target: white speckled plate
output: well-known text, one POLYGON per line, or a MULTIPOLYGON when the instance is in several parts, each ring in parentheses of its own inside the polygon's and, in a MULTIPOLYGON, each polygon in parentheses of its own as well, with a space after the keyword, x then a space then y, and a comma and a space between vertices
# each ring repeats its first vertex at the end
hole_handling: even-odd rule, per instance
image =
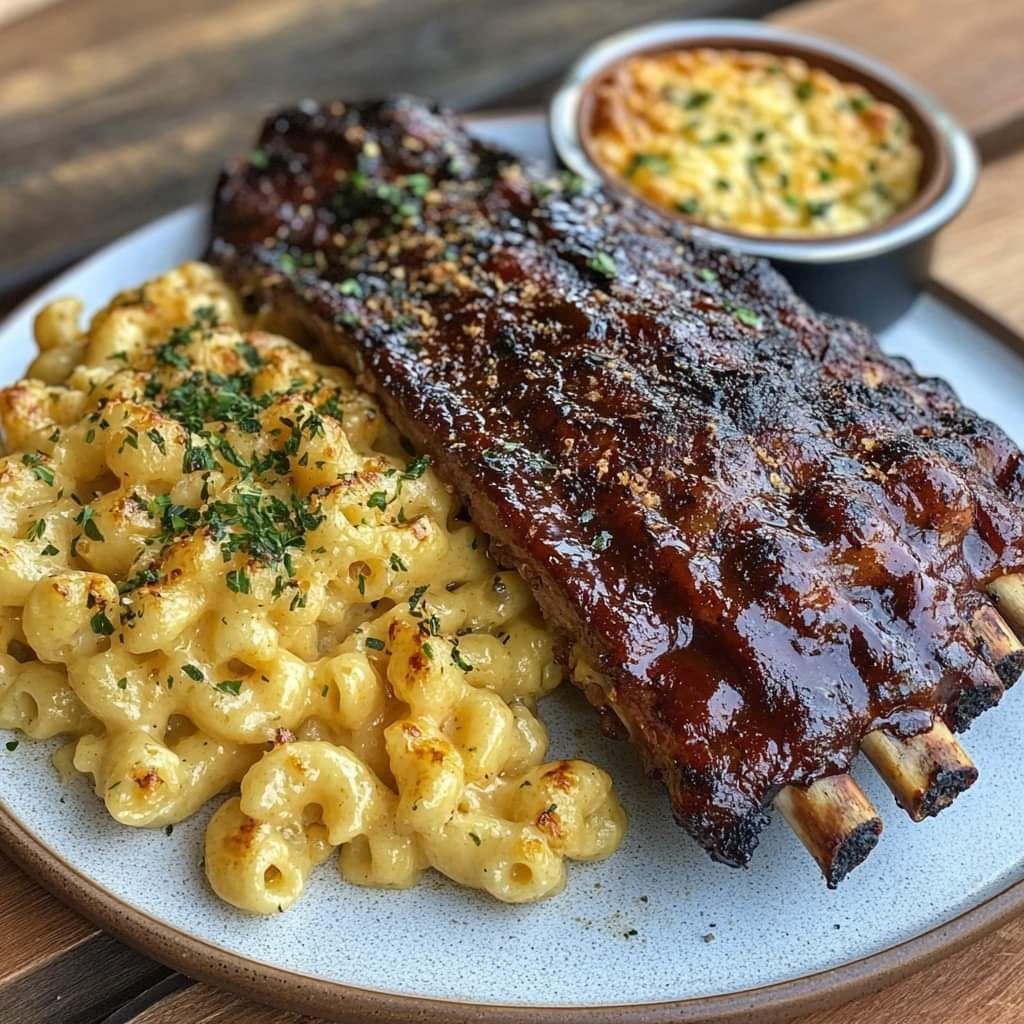
MULTIPOLYGON (((827 891, 814 864, 780 820, 767 829, 750 871, 715 866, 673 823, 661 786, 644 778, 629 747, 604 740, 580 695, 567 686, 543 705, 552 729, 552 755, 592 759, 612 772, 631 823, 621 852, 600 865, 572 865, 567 891, 539 905, 510 908, 432 877, 411 893, 358 889, 342 882, 329 861, 317 871, 299 905, 281 917, 256 920, 215 900, 199 868, 206 811, 172 832, 130 831, 110 821, 84 781, 63 788, 49 762, 52 744, 23 743, 10 754, 0 745, 0 843, 30 871, 109 930, 185 972, 297 1009, 348 1019, 574 1021, 751 1019, 750 1011, 776 1016, 831 1003, 904 973, 1009 917, 1024 899, 1024 846, 1019 797, 1024 788, 1024 692, 1014 692, 972 729, 966 741, 981 771, 981 782, 937 819, 913 826, 866 767, 855 774, 885 817, 886 830, 876 851, 836 892, 827 891)), ((979 407, 1024 443, 1024 361, 980 327, 924 294, 910 313, 886 333, 886 347, 910 356, 919 368, 951 379, 966 402, 979 407)), ((0 380, 15 380, 31 357, 30 318, 45 301, 72 292, 91 306, 202 251, 205 211, 197 206, 177 212, 123 239, 61 277, 14 314, 0 331, 0 380)), ((537 115, 478 122, 478 131, 526 152, 546 154, 545 122, 537 115)))

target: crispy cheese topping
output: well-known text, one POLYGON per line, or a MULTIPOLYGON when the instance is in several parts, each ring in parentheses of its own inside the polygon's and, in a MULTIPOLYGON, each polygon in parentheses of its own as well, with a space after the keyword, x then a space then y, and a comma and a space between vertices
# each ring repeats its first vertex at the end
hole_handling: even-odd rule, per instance
POLYGON ((731 50, 701 49, 635 57, 617 66, 597 87, 589 140, 590 151, 600 167, 652 202, 713 227, 757 235, 827 235, 862 231, 890 218, 915 198, 923 158, 904 113, 855 84, 843 82, 797 58, 731 50))

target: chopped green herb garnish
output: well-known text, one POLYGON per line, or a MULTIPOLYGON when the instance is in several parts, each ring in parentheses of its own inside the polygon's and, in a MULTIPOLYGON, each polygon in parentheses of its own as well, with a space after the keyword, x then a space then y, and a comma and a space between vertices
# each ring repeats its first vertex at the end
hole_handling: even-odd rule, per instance
POLYGON ((111 636, 114 632, 114 626, 103 610, 95 612, 90 620, 90 626, 93 633, 102 636, 111 636))
POLYGON ((501 440, 481 453, 481 457, 485 464, 489 467, 507 474, 517 466, 517 459, 512 457, 518 453, 522 455, 522 461, 526 470, 536 473, 546 470, 552 470, 557 468, 554 463, 542 456, 526 448, 520 443, 501 440))
POLYGON ((53 470, 42 461, 46 458, 42 454, 30 453, 26 453, 22 458, 22 462, 31 468, 35 476, 43 482, 51 486, 53 485, 55 476, 53 470))
POLYGON ((602 251, 597 251, 588 262, 588 267, 598 273, 610 279, 616 278, 618 271, 617 263, 612 255, 602 251))
POLYGON ((232 592, 244 594, 250 594, 250 579, 248 574, 245 569, 237 569, 228 572, 226 578, 227 586, 232 592))
POLYGON ((600 531, 594 538, 591 545, 592 549, 598 552, 603 552, 609 547, 612 540, 612 534, 607 531, 600 531))
POLYGON ((383 651, 385 648, 385 644, 383 640, 373 637, 368 637, 365 642, 365 645, 370 648, 379 651, 383 651))
POLYGON ((235 696, 239 695, 242 685, 242 680, 237 679, 235 680, 226 680, 216 684, 215 689, 221 692, 235 696))
POLYGON ((203 671, 196 666, 191 664, 184 664, 182 667, 182 671, 188 676, 196 682, 202 682, 205 677, 203 671))
POLYGON ((362 287, 356 279, 352 278, 348 278, 338 282, 335 286, 336 290, 342 295, 352 297, 361 297, 363 293, 362 287))
POLYGON ((166 445, 164 438, 156 428, 152 428, 147 431, 147 436, 154 445, 159 450, 162 455, 166 455, 167 452, 166 445))
POLYGON ((97 542, 103 542, 104 538, 94 520, 94 510, 89 504, 83 506, 75 520, 76 523, 82 526, 84 534, 90 539, 97 542))
POLYGON ((481 839, 477 834, 472 832, 467 833, 469 839, 478 847, 481 845, 481 839))
POLYGON ((429 468, 430 462, 429 456, 421 455, 408 464, 401 474, 401 478, 407 480, 412 480, 420 478, 426 471, 429 468))
POLYGON ((664 175, 670 173, 672 166, 671 158, 667 155, 654 153, 636 153, 633 157, 625 172, 626 178, 631 178, 642 169, 648 169, 656 175, 664 175))
POLYGON ((418 615, 417 609, 420 604, 421 600, 428 590, 428 585, 423 585, 416 588, 413 592, 408 601, 410 614, 414 615, 418 615))
POLYGON ((708 147, 733 143, 734 137, 731 132, 723 130, 710 138, 702 141, 701 146, 708 147))

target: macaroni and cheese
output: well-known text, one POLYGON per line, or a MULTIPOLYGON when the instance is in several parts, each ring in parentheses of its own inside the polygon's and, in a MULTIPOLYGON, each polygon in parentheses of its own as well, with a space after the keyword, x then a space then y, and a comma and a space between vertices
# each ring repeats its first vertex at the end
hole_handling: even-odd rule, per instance
POLYGON ((923 157, 903 113, 856 84, 846 83, 798 58, 732 50, 698 49, 637 56, 626 60, 597 84, 587 143, 597 163, 647 199, 713 227, 759 235, 825 235, 860 231, 886 220, 908 204, 916 195, 923 157))
POLYGON ((226 901, 254 913, 283 911, 299 897, 311 870, 338 849, 340 874, 355 885, 411 887, 427 866, 510 903, 538 899, 563 887, 566 861, 609 856, 621 839, 625 820, 605 772, 578 759, 544 763, 548 737, 534 705, 562 679, 549 635, 521 578, 497 568, 424 457, 417 456, 343 370, 317 365, 301 347, 246 320, 232 291, 204 264, 190 263, 114 300, 80 331, 81 303, 67 298, 47 306, 35 321, 39 353, 26 379, 0 392, 0 417, 8 449, 0 464, 0 725, 40 739, 70 733, 74 742, 58 756, 89 776, 111 816, 125 825, 167 828, 226 790, 239 789, 215 810, 206 834, 205 869, 211 886, 226 901))

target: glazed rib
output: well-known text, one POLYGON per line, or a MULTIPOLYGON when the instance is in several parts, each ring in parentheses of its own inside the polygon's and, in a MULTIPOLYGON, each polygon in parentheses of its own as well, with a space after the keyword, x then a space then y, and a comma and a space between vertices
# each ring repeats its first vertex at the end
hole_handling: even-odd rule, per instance
MULTIPOLYGON (((625 726, 649 768, 665 780, 676 817, 719 861, 746 864, 776 795, 845 772, 865 736, 884 728, 897 744, 942 722, 957 731, 998 700, 1011 678, 1004 655, 998 674, 971 623, 991 606, 984 587, 1024 566, 1021 454, 999 429, 960 405, 949 387, 882 353, 866 329, 812 312, 766 263, 704 247, 653 213, 518 162, 513 156, 472 140, 450 117, 414 99, 304 107, 268 118, 255 157, 231 165, 218 183, 210 255, 255 305, 265 304, 357 372, 401 429, 463 496, 499 558, 519 568, 565 643, 565 655, 591 698, 625 726)), ((966 762, 959 788, 974 780, 966 762)))

